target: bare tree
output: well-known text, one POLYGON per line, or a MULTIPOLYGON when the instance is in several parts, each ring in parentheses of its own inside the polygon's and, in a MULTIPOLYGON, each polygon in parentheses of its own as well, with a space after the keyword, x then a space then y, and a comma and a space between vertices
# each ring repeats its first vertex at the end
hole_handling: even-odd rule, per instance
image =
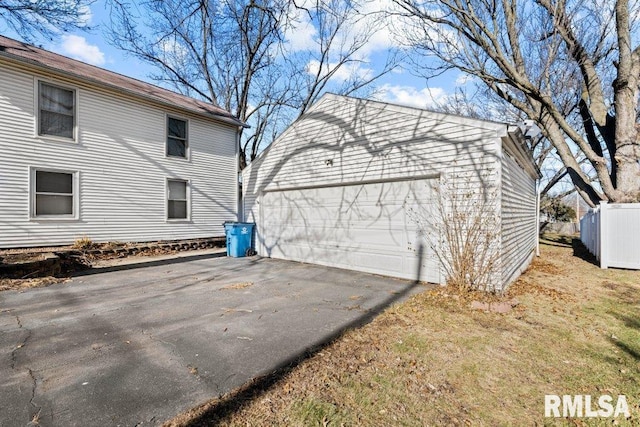
POLYGON ((421 64, 424 70, 432 73, 454 68, 477 77, 498 96, 536 122, 559 156, 579 194, 593 206, 603 199, 615 202, 629 202, 640 200, 640 127, 638 123, 638 98, 640 75, 640 49, 637 45, 637 23, 632 16, 638 16, 638 5, 624 0, 588 0, 576 2, 561 0, 535 0, 530 2, 470 0, 394 0, 403 15, 414 25, 409 42, 428 59, 435 59, 437 64, 431 65, 426 61, 421 64))
MULTIPOLYGON (((535 163, 542 175, 541 179, 540 196, 544 197, 559 184, 569 185, 567 177, 568 173, 557 154, 556 150, 547 137, 533 129, 528 129, 528 121, 524 112, 507 103, 489 88, 481 84, 476 84, 475 79, 470 79, 470 81, 458 86, 453 93, 445 97, 434 106, 436 110, 451 114, 456 114, 486 120, 511 123, 520 125, 526 137, 526 148, 531 154, 535 163)), ((585 159, 581 159, 578 163, 583 164, 585 159)), ((572 184, 570 192, 575 190, 572 184)))
POLYGON ((90 6, 95 0, 0 0, 0 20, 5 22, 7 26, 13 30, 27 41, 31 42, 38 36, 43 36, 51 40, 60 31, 67 31, 79 29, 87 29, 86 17, 90 6))
MULTIPOLYGON (((336 74, 358 69, 349 66, 363 60, 362 49, 375 30, 370 28, 353 33, 351 29, 364 27, 356 25, 362 17, 354 2, 342 2, 334 0, 314 0, 298 4, 293 0, 286 1, 224 0, 214 2, 202 0, 183 1, 179 0, 154 1, 137 4, 126 0, 111 0, 112 22, 108 34, 111 42, 119 48, 155 66, 158 71, 152 78, 179 91, 222 106, 252 127, 243 131, 241 139, 241 168, 250 161, 284 129, 285 125, 300 115, 335 81, 336 74), (302 19, 314 29, 313 42, 301 49, 292 47, 290 36, 302 19)), ((342 87, 331 86, 333 90, 346 94, 359 90, 390 70, 394 64, 390 63, 381 73, 355 73, 345 80, 342 87)))
POLYGON ((263 136, 267 134, 272 119, 279 114, 280 106, 286 104, 290 95, 290 86, 282 68, 274 58, 282 38, 282 30, 287 10, 287 6, 278 6, 273 2, 264 6, 251 1, 237 1, 229 0, 220 2, 168 0, 160 2, 147 2, 138 4, 120 1, 112 1, 111 25, 108 35, 112 44, 154 66, 157 72, 150 78, 168 85, 183 93, 217 104, 234 113, 237 117, 253 126, 254 133, 244 138, 242 153, 253 158, 263 136))
POLYGON ((359 65, 366 64, 364 52, 370 44, 372 36, 387 24, 383 19, 382 11, 360 12, 358 2, 338 0, 312 0, 298 3, 294 0, 292 4, 295 8, 304 12, 317 31, 314 47, 286 57, 292 58, 291 68, 296 69, 301 64, 306 64, 306 73, 298 74, 303 79, 297 86, 298 117, 302 115, 324 92, 336 74, 346 72, 347 76, 339 87, 334 88, 335 92, 345 95, 352 94, 367 86, 396 67, 400 60, 398 51, 389 50, 386 63, 375 71, 371 69, 361 69, 359 65))

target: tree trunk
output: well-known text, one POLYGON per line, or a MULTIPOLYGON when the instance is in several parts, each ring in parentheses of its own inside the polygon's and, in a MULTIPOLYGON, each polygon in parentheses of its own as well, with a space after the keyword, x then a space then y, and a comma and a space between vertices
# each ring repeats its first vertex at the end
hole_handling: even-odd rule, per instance
POLYGON ((611 161, 617 166, 617 187, 612 201, 624 203, 640 201, 640 145, 638 126, 636 122, 637 118, 638 86, 638 70, 636 53, 631 48, 632 41, 630 27, 629 5, 626 0, 617 0, 615 9, 616 15, 616 24, 619 54, 617 68, 617 78, 613 81, 614 93, 614 103, 616 115, 615 140, 617 149, 614 157, 611 161))

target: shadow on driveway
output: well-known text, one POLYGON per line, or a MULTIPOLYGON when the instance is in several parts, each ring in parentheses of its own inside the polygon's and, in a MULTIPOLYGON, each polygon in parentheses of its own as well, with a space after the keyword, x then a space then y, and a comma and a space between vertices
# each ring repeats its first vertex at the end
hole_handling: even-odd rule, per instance
POLYGON ((227 416, 277 382, 300 363, 341 336, 347 330, 368 323, 385 308, 420 290, 419 283, 362 273, 266 258, 229 258, 208 256, 149 263, 143 267, 120 266, 97 274, 78 275, 68 282, 22 292, 10 291, 0 293, 0 395, 0 425, 26 425, 36 417, 42 425, 156 425, 212 398, 225 396, 193 424, 210 424, 227 416))
MULTIPOLYGON (((226 252, 219 252, 215 253, 211 253, 194 255, 189 255, 178 257, 171 257, 170 259, 168 255, 166 259, 161 259, 150 261, 133 262, 96 268, 89 268, 85 270, 80 270, 73 273, 72 277, 78 277, 111 272, 128 270, 151 267, 164 266, 192 261, 209 259, 213 258, 226 257, 226 252)), ((110 260, 111 262, 118 261, 118 259, 110 260)), ((134 258, 133 261, 137 261, 134 258)))
MULTIPOLYGON (((225 420, 233 414, 260 397, 272 387, 276 385, 300 364, 323 350, 341 337, 349 330, 361 327, 369 323, 386 309, 395 303, 406 299, 421 283, 415 280, 406 285, 403 289, 391 294, 387 299, 370 308, 363 314, 337 329, 333 332, 323 337, 315 344, 279 363, 271 373, 252 380, 243 386, 226 395, 206 410, 198 417, 190 422, 188 426, 210 426, 225 420)), ((418 248, 418 258, 422 258, 424 248, 421 244, 418 248)), ((420 277, 422 264, 418 263, 418 269, 415 276, 420 277)))

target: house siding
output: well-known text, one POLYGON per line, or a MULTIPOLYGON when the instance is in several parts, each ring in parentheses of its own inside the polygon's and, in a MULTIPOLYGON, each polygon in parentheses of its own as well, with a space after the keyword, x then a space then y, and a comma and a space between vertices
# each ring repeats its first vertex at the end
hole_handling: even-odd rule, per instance
POLYGON ((237 219, 236 128, 200 116, 165 108, 100 90, 82 82, 46 76, 0 62, 0 162, 3 166, 0 170, 0 248, 68 244, 83 236, 95 241, 148 241, 223 236, 222 222, 237 219), (30 167, 79 172, 79 219, 73 220, 31 219, 29 214, 30 186, 30 167), (37 78, 77 89, 77 142, 70 142, 36 137, 36 93, 37 78), (189 180, 191 192, 191 213, 189 221, 166 221, 166 178, 189 180), (188 160, 165 157, 166 114, 189 120, 189 145, 192 157, 188 160))
POLYGON ((536 180, 524 171, 506 150, 502 158, 501 201, 501 255, 503 288, 507 287, 528 265, 534 255, 536 246, 537 226, 536 180))

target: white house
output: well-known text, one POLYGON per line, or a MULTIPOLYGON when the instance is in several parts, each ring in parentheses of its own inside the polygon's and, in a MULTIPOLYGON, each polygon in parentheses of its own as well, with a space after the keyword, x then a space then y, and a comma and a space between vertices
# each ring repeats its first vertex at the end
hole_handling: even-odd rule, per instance
POLYGON ((490 218, 496 232, 491 241, 498 258, 492 272, 492 287, 497 290, 506 288, 529 264, 535 252, 537 240, 537 200, 536 181, 540 175, 523 143, 524 138, 517 128, 503 124, 438 113, 379 102, 329 94, 323 97, 292 125, 260 156, 243 171, 244 220, 256 222, 256 250, 263 256, 301 261, 436 283, 444 283, 446 279, 438 254, 433 250, 442 238, 444 223, 433 223, 438 206, 446 192, 456 192, 456 197, 469 208, 478 209, 482 218, 490 218), (464 200, 471 197, 474 204, 464 200))
POLYGON ((83 236, 95 241, 147 241, 224 236, 222 222, 237 219, 237 177, 238 129, 243 123, 219 107, 7 38, 0 36, 0 248, 68 244, 83 236))

